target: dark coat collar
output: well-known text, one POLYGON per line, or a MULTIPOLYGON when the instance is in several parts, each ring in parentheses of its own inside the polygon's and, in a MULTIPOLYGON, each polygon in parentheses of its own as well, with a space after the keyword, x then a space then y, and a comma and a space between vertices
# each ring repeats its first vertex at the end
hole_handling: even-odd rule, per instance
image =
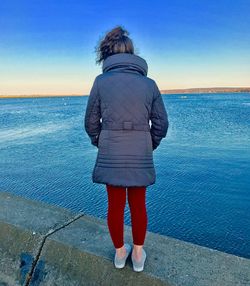
POLYGON ((112 69, 113 70, 131 71, 135 71, 140 73, 143 75, 147 76, 148 70, 148 66, 146 61, 138 55, 126 53, 120 53, 109 56, 103 61, 102 70, 104 72, 106 72, 112 69))

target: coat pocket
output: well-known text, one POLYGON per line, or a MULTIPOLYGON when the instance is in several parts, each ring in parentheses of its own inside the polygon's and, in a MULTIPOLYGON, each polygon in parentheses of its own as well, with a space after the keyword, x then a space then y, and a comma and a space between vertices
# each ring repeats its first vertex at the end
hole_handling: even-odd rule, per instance
POLYGON ((101 130, 98 141, 98 148, 100 153, 104 154, 108 154, 109 142, 109 135, 108 130, 101 130))
POLYGON ((146 148, 147 152, 151 153, 153 150, 152 138, 150 132, 145 132, 145 136, 146 148))

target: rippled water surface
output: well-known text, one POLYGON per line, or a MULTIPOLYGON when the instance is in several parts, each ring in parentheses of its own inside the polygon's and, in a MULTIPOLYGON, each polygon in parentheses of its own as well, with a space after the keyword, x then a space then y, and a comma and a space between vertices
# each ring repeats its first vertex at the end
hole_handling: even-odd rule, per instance
MULTIPOLYGON (((157 177, 155 184, 147 188, 148 230, 176 238, 241 256, 250 258, 250 173, 249 169, 250 155, 250 93, 234 94, 163 95, 170 122, 168 134, 154 154, 154 159, 157 177)), ((100 217, 106 219, 107 203, 105 184, 92 184, 91 175, 98 149, 91 145, 82 125, 88 97, 59 97, 57 98, 38 98, 0 99, 0 191, 6 191, 29 198, 46 202, 100 217)), ((131 226, 129 209, 127 203, 125 213, 125 223, 131 226)))

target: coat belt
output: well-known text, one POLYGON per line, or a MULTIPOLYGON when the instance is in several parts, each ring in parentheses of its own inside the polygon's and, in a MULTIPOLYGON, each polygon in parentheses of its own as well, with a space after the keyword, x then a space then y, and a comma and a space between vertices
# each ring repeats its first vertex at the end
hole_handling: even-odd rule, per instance
POLYGON ((150 127, 149 124, 136 124, 131 121, 124 121, 122 122, 102 122, 102 129, 107 130, 135 130, 146 131, 150 131, 150 127))

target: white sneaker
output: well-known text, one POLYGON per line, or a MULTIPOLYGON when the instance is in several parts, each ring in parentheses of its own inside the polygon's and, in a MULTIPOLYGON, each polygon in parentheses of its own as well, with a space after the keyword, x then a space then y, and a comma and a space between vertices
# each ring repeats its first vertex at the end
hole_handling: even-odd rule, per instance
POLYGON ((124 258, 118 258, 116 254, 115 255, 114 263, 115 267, 119 269, 124 268, 124 267, 126 263, 126 261, 131 251, 132 247, 131 248, 130 244, 125 243, 124 246, 126 250, 126 254, 124 258))
POLYGON ((144 249, 142 247, 142 256, 140 261, 138 261, 134 260, 133 256, 131 254, 131 258, 133 265, 133 269, 135 272, 139 272, 143 271, 144 267, 144 265, 146 258, 146 253, 144 249))

